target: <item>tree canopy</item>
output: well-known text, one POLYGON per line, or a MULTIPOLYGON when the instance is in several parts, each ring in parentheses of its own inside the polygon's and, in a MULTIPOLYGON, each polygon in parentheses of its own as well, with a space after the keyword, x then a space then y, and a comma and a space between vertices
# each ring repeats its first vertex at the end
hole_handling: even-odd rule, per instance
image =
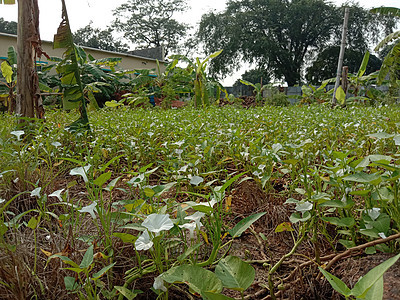
MULTIPOLYGON (((337 66, 337 60, 339 55, 340 47, 338 46, 331 46, 333 47, 328 47, 319 53, 314 61, 310 67, 306 68, 306 78, 309 83, 316 84, 320 83, 326 79, 333 78, 336 76, 337 66)), ((364 53, 360 51, 358 51, 351 49, 347 49, 345 53, 343 65, 349 67, 348 72, 351 73, 356 74, 358 71, 362 62, 364 53)), ((366 69, 365 76, 380 69, 382 62, 379 58, 374 55, 370 55, 369 61, 366 69)))
POLYGON ((170 53, 178 49, 180 41, 185 37, 189 25, 177 21, 174 17, 175 13, 185 11, 187 7, 186 0, 128 0, 128 2, 118 7, 114 12, 116 19, 113 25, 115 29, 124 33, 124 37, 129 40, 139 48, 143 48, 164 46, 166 54, 170 53))
POLYGON ((129 49, 128 45, 119 41, 115 40, 112 34, 113 30, 112 28, 108 28, 104 30, 97 28, 93 28, 91 23, 86 26, 77 30, 73 35, 74 41, 77 45, 84 46, 105 50, 119 52, 127 52, 129 49))
MULTIPOLYGON (((306 62, 312 61, 320 52, 333 45, 339 44, 341 30, 343 19, 343 10, 324 0, 229 0, 225 10, 220 13, 210 12, 202 17, 198 34, 199 39, 204 43, 206 53, 211 53, 219 49, 224 49, 222 55, 214 60, 211 65, 211 71, 217 75, 223 75, 239 68, 241 61, 254 63, 258 69, 265 69, 272 73, 275 79, 283 79, 290 85, 300 84, 306 62)), ((357 10, 351 8, 352 16, 349 22, 348 41, 351 49, 357 48, 361 53, 366 50, 371 39, 377 37, 377 33, 387 29, 394 24, 385 19, 378 19, 363 9, 354 4, 357 10)))

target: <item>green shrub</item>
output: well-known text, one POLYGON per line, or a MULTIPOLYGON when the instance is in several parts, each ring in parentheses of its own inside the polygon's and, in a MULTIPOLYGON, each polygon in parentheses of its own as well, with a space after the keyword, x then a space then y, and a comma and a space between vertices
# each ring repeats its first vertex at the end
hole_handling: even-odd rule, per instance
POLYGON ((283 93, 277 92, 279 93, 275 93, 270 96, 266 98, 265 104, 267 105, 276 106, 281 106, 281 107, 290 105, 290 101, 288 99, 287 95, 286 95, 283 93))

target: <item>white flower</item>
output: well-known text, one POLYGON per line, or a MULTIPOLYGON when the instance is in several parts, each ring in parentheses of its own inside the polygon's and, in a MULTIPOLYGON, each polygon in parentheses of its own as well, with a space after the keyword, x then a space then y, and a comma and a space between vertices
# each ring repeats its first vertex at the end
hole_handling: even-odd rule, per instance
POLYGON ((61 201, 63 200, 61 196, 61 193, 65 190, 64 189, 58 190, 47 196, 50 197, 56 197, 61 201))
POLYGON ((213 199, 208 202, 200 202, 197 204, 196 205, 196 206, 199 205, 207 206, 212 208, 217 202, 215 199, 213 199))
POLYGON ((160 277, 162 276, 160 275, 154 279, 153 288, 157 290, 161 290, 165 292, 167 291, 167 289, 164 284, 164 280, 160 277))
POLYGON ((96 218, 95 212, 97 204, 98 203, 94 202, 93 203, 89 205, 82 208, 83 209, 78 210, 79 212, 86 213, 86 212, 90 214, 91 215, 93 219, 97 219, 96 218))
POLYGON ((297 204, 295 208, 295 210, 303 213, 312 209, 313 208, 313 204, 308 201, 305 201, 307 202, 297 204))
POLYGON ((185 220, 194 221, 197 226, 197 227, 199 230, 203 225, 200 221, 201 218, 205 216, 205 213, 203 213, 198 211, 193 214, 184 218, 185 220))
POLYGON ((84 167, 78 167, 71 170, 69 174, 72 175, 79 175, 83 177, 84 182, 88 182, 88 179, 86 174, 89 169, 91 166, 90 164, 84 167))
POLYGON ((155 233, 157 236, 161 231, 170 229, 174 226, 168 214, 150 214, 141 225, 145 227, 151 232, 155 233))
POLYGON ((194 222, 190 222, 192 223, 186 223, 182 225, 179 225, 180 228, 184 228, 189 230, 190 238, 192 239, 194 236, 194 231, 196 228, 196 223, 194 222))
POLYGON ((36 188, 32 191, 31 192, 30 196, 32 197, 36 196, 40 198, 40 195, 41 187, 37 187, 39 188, 36 188))
POLYGON ((386 238, 386 235, 382 232, 378 233, 378 234, 382 239, 386 238))
POLYGON ((182 149, 177 149, 176 148, 175 153, 178 154, 178 157, 181 158, 181 153, 182 155, 183 151, 182 149))
POLYGON ((59 142, 53 142, 50 144, 56 147, 56 148, 61 146, 62 144, 59 142))
POLYGON ((13 131, 9 133, 17 137, 18 141, 20 141, 20 138, 25 132, 21 130, 17 131, 13 131))
POLYGON ((135 242, 135 246, 136 250, 146 250, 150 249, 153 245, 153 243, 151 239, 147 230, 145 230, 142 234, 135 242))

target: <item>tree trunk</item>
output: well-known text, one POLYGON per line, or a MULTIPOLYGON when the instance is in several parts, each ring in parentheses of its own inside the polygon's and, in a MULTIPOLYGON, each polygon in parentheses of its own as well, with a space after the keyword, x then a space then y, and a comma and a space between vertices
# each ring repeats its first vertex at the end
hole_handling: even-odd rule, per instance
MULTIPOLYGON (((44 118, 44 111, 38 83, 38 78, 35 67, 36 56, 43 54, 40 50, 39 21, 39 13, 37 0, 18 0, 18 26, 17 49, 18 60, 17 63, 17 86, 16 109, 16 113, 22 117, 31 118, 44 118)), ((21 123, 27 120, 25 119, 21 119, 21 123)))

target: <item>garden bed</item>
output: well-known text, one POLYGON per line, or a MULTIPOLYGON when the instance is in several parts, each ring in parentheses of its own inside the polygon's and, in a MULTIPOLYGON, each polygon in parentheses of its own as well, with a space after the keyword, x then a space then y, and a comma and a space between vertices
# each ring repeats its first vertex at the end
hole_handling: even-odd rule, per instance
MULTIPOLYGON (((181 266, 199 265, 212 279, 229 257, 238 257, 255 271, 255 278, 242 294, 247 299, 270 299, 272 286, 275 295, 284 299, 341 299, 319 272, 318 263, 343 280, 350 288, 373 267, 398 253, 398 238, 383 244, 376 242, 399 233, 397 198, 398 143, 400 115, 397 107, 357 107, 335 111, 323 106, 275 108, 269 107, 242 109, 227 106, 202 110, 184 108, 177 110, 146 109, 130 110, 126 108, 107 109, 89 114, 92 134, 70 133, 63 128, 77 116, 56 112, 47 112, 47 122, 24 129, 22 134, 11 116, 1 115, 0 196, 7 205, 3 212, 0 278, 0 298, 8 299, 36 297, 50 299, 73 299, 98 294, 103 298, 118 299, 116 292, 138 299, 155 299, 160 290, 153 290, 154 279, 158 276, 181 266), (156 234, 143 225, 151 214, 167 215, 172 222, 156 234), (196 212, 202 212, 201 226, 195 226, 192 237, 184 225, 195 224, 185 217, 193 217, 196 212), (149 249, 136 242, 148 230, 152 245, 149 249), (293 249, 294 244, 299 241, 299 246, 270 274, 271 268, 293 249), (377 243, 367 248, 346 252, 367 243, 377 243), (240 230, 240 221, 254 219, 240 230), (350 254, 334 260, 341 252, 350 254)), ((165 274, 160 276, 169 288, 169 299, 198 299, 203 290, 193 283, 191 287, 175 282, 165 274)), ((398 298, 398 263, 385 274, 385 300, 398 298)), ((226 297, 241 298, 241 293, 229 288, 225 284, 222 292, 226 297)))

